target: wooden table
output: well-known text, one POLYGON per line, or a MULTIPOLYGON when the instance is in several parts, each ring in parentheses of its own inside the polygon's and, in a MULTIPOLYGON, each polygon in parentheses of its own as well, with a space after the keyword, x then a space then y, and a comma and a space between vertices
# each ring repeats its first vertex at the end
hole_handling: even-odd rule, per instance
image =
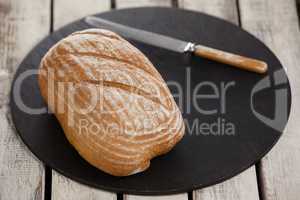
POLYGON ((300 196, 300 103, 300 43, 299 24, 295 0, 83 0, 0 0, 0 147, 0 200, 9 200, 49 199, 58 200, 114 200, 118 199, 137 200, 155 199, 160 200, 186 200, 190 199, 201 200, 255 200, 259 199, 274 200, 298 200, 300 196), (67 23, 87 15, 109 10, 136 6, 170 6, 200 11, 225 19, 239 25, 259 38, 274 51, 286 68, 291 83, 293 100, 291 116, 288 125, 282 138, 272 151, 257 164, 239 175, 223 183, 211 187, 182 194, 165 196, 140 196, 112 193, 87 187, 62 176, 56 172, 50 169, 33 156, 20 140, 17 135, 11 120, 8 102, 9 87, 14 73, 19 63, 30 49, 49 33, 67 23))

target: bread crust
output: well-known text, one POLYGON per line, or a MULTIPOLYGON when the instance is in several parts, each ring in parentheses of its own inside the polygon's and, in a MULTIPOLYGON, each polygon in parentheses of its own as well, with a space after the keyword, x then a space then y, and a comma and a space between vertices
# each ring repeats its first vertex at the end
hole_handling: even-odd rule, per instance
POLYGON ((180 112, 164 80, 149 60, 136 48, 117 34, 103 29, 89 29, 76 32, 61 40, 50 49, 43 58, 40 65, 38 78, 41 94, 47 103, 50 110, 52 110, 60 123, 68 140, 85 160, 98 169, 115 176, 126 176, 141 172, 148 168, 152 158, 168 152, 180 141, 184 134, 184 123, 180 112))

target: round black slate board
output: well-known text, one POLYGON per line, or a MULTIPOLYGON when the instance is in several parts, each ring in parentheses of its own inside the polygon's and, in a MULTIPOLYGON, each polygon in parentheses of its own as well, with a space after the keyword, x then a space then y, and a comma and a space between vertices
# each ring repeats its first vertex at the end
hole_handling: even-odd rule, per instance
MULTIPOLYGON (((85 184, 110 191, 139 194, 167 194, 184 192, 218 183, 238 174, 252 165, 265 155, 278 140, 286 123, 287 119, 280 120, 284 126, 276 130, 268 126, 257 118, 251 110, 250 103, 251 91, 256 84, 264 78, 274 85, 273 73, 283 67, 271 51, 262 43, 251 35, 238 27, 225 21, 201 13, 165 8, 137 8, 133 9, 120 10, 99 14, 101 17, 135 27, 195 42, 267 61, 270 68, 267 75, 260 75, 231 68, 222 64, 199 58, 186 56, 133 41, 130 41, 149 57, 166 81, 178 81, 182 86, 186 86, 186 75, 188 67, 192 75, 190 85, 193 90, 200 82, 209 81, 219 87, 222 82, 227 83, 234 81, 235 85, 228 89, 226 97, 226 113, 222 114, 204 115, 196 111, 195 107, 191 106, 191 113, 183 108, 183 115, 190 127, 196 118, 202 123, 215 123, 219 118, 235 124, 235 135, 229 135, 200 134, 195 131, 190 134, 186 134, 182 141, 168 154, 152 160, 150 168, 142 173, 127 177, 113 177, 93 167, 80 157, 67 141, 61 128, 55 117, 50 114, 30 115, 20 110, 13 95, 11 99, 11 112, 17 130, 24 142, 35 155, 46 164, 64 175, 85 184)), ((15 79, 24 71, 38 68, 41 58, 50 47, 58 41, 72 32, 90 27, 81 20, 64 27, 46 38, 31 51, 21 64, 16 74, 15 79)), ((275 116, 275 94, 278 88, 272 86, 258 92, 254 99, 254 109, 271 119, 275 116)), ((34 108, 39 108, 46 105, 41 97, 37 83, 37 77, 33 75, 25 79, 21 87, 21 97, 25 104, 34 108)), ((210 109, 216 108, 220 110, 219 100, 210 99, 199 101, 201 108, 210 109)), ((279 86, 287 94, 287 114, 290 110, 290 88, 287 81, 279 86)), ((212 88, 201 88, 201 93, 212 93, 212 88)), ((184 87, 184 106, 187 102, 187 87, 184 87)), ((172 87, 170 91, 177 91, 172 87)), ((282 77, 286 78, 284 72, 282 77)))

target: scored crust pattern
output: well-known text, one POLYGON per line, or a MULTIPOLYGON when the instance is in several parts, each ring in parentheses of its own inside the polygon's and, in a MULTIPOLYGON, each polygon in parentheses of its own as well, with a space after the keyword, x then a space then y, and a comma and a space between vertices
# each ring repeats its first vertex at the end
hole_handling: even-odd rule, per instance
POLYGON ((184 123, 180 112, 165 82, 149 60, 135 47, 115 33, 100 29, 89 29, 74 33, 60 41, 50 49, 41 61, 39 72, 39 83, 42 95, 49 107, 53 111, 60 123, 68 140, 72 144, 82 157, 92 165, 110 174, 118 176, 126 176, 143 171, 149 167, 151 158, 169 152, 184 135, 184 123))

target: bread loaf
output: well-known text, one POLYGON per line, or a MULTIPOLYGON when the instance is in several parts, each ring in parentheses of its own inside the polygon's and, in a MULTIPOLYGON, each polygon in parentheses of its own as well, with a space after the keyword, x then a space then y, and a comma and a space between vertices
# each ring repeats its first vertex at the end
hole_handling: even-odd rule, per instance
POLYGON ((170 151, 174 146, 184 136, 184 125, 181 114, 165 82, 149 60, 135 47, 115 33, 100 29, 89 29, 74 33, 61 40, 49 50, 41 61, 38 78, 41 94, 47 103, 50 110, 54 113, 62 127, 68 140, 85 160, 98 169, 115 176, 126 176, 146 170, 149 166, 152 158, 170 151))

